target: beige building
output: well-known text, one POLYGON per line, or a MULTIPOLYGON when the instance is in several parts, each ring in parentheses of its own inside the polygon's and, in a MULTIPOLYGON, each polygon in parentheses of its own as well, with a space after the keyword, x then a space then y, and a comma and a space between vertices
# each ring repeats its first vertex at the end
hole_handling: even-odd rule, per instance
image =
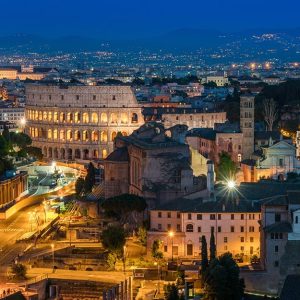
POLYGON ((150 211, 150 229, 148 232, 148 250, 150 251, 154 240, 161 240, 161 249, 166 257, 171 257, 173 252, 174 257, 199 259, 201 254, 201 237, 204 235, 209 246, 210 237, 213 230, 217 249, 217 256, 229 251, 234 255, 240 254, 245 256, 247 260, 253 255, 259 255, 260 251, 260 232, 259 228, 260 210, 259 206, 252 206, 250 202, 246 201, 241 201, 238 203, 223 200, 204 202, 200 199, 179 199, 150 211), (173 231, 173 237, 169 234, 173 231))
POLYGON ((26 115, 27 125, 26 130, 33 140, 33 145, 41 148, 45 157, 50 159, 71 160, 85 160, 101 158, 105 158, 113 149, 114 140, 119 132, 124 136, 129 135, 144 123, 143 117, 139 106, 132 90, 129 86, 89 86, 79 85, 37 84, 26 84, 26 115))
POLYGON ((216 76, 207 76, 206 79, 206 83, 213 82, 219 87, 222 87, 229 84, 229 81, 227 76, 223 75, 224 76, 220 76, 214 75, 216 76))

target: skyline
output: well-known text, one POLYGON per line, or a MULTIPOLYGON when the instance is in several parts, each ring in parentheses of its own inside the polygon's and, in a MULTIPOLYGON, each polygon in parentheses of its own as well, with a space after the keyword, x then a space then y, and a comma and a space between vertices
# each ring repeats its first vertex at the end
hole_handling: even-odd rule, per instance
POLYGON ((189 1, 188 5, 183 6, 179 0, 171 1, 167 0, 162 3, 158 0, 142 3, 138 0, 106 2, 102 1, 90 0, 84 3, 80 0, 72 1, 68 0, 62 1, 56 0, 43 2, 33 1, 26 3, 20 0, 2 3, 2 10, 11 13, 3 14, 1 18, 3 25, 0 30, 0 36, 19 34, 30 34, 48 37, 58 37, 68 35, 75 36, 94 37, 100 39, 112 39, 147 38, 167 33, 181 28, 215 30, 223 32, 237 32, 256 29, 275 30, 300 27, 300 23, 297 17, 297 13, 300 8, 300 3, 295 0, 288 0, 284 7, 278 0, 272 1, 268 0, 263 3, 258 0, 249 1, 241 3, 237 0, 224 1, 217 0, 212 3, 200 3, 194 0, 189 1), (20 8, 15 10, 16 5, 20 8))

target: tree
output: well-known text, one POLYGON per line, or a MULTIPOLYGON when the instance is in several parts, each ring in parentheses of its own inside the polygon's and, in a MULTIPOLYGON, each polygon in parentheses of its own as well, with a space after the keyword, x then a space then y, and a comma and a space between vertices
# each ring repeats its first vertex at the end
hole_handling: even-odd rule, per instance
POLYGON ((80 178, 77 178, 75 185, 75 190, 77 195, 79 196, 82 192, 84 189, 85 181, 82 177, 78 177, 80 178))
POLYGON ((207 270, 205 279, 204 286, 205 299, 214 300, 240 300, 244 293, 244 289, 245 287, 243 279, 239 279, 240 270, 236 263, 233 259, 231 253, 226 253, 210 262, 209 266, 207 270))
POLYGON ((211 261, 216 258, 216 247, 214 233, 215 232, 211 231, 210 242, 210 261, 211 261))
POLYGON ((206 237, 203 235, 201 239, 201 273, 204 275, 208 267, 208 255, 207 246, 206 237))
POLYGON ((154 240, 154 241, 152 245, 151 251, 152 257, 156 260, 162 259, 163 258, 163 254, 160 250, 160 241, 158 240, 154 240))
POLYGON ((265 99, 263 102, 263 109, 264 121, 266 122, 268 131, 272 131, 273 130, 274 122, 276 121, 278 113, 277 110, 277 106, 276 102, 272 99, 265 99))
POLYGON ((14 278, 17 279, 26 279, 26 276, 27 270, 25 265, 18 263, 17 264, 13 264, 11 268, 11 273, 12 273, 14 278))
POLYGON ((34 157, 39 160, 40 160, 44 157, 43 156, 41 149, 37 147, 29 146, 23 149, 27 152, 27 154, 30 156, 34 157))
POLYGON ((230 178, 231 180, 235 178, 237 171, 237 167, 235 163, 231 158, 231 157, 228 153, 223 151, 220 155, 219 153, 219 162, 217 165, 216 171, 216 175, 218 180, 223 180, 228 181, 230 178))
POLYGON ((103 245, 108 251, 120 254, 124 253, 123 252, 123 248, 126 242, 126 237, 125 232, 123 228, 119 226, 110 226, 102 232, 101 240, 103 245))
POLYGON ((164 287, 164 291, 165 299, 168 300, 179 300, 178 289, 176 285, 174 284, 169 284, 164 287))
POLYGON ((140 242, 143 246, 146 246, 147 240, 147 230, 144 226, 140 226, 138 229, 137 235, 140 242))
POLYGON ((91 163, 89 163, 87 171, 87 174, 85 179, 84 186, 85 193, 87 193, 91 192, 93 187, 95 184, 95 168, 93 164, 91 163))

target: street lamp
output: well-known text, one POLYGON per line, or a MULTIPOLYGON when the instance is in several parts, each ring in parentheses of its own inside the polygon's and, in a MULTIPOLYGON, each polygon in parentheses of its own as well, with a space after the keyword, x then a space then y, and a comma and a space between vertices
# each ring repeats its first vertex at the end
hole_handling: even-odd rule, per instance
POLYGON ((227 187, 230 189, 234 189, 236 185, 235 181, 231 180, 228 180, 227 183, 227 187))
POLYGON ((52 250, 52 266, 54 272, 54 245, 52 242, 51 246, 52 250))
POLYGON ((126 269, 125 271, 126 267, 126 245, 124 245, 123 248, 123 271, 125 275, 126 273, 126 269))
POLYGON ((173 261, 173 242, 174 232, 173 231, 169 231, 168 234, 172 241, 172 263, 173 261))
POLYGON ((157 290, 159 296, 160 293, 160 267, 158 262, 154 262, 154 265, 157 266, 157 275, 158 279, 157 290))

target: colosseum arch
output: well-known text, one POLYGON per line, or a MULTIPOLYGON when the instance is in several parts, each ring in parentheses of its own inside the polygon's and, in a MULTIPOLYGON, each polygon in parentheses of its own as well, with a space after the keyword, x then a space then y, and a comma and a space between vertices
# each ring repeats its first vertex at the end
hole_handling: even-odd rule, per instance
POLYGON ((98 131, 93 130, 91 136, 91 140, 94 142, 99 140, 99 135, 98 131))
POLYGON ((74 153, 75 159, 81 159, 81 150, 79 149, 75 149, 75 155, 74 153))
POLYGON ((73 156, 73 152, 71 148, 70 147, 67 151, 67 158, 68 160, 72 160, 73 159, 72 154, 73 156))
POLYGON ((60 130, 60 137, 59 135, 60 139, 61 140, 65 140, 65 131, 64 130, 60 130))
POLYGON ((66 137, 67 141, 68 141, 72 140, 73 134, 72 136, 72 131, 71 130, 67 130, 67 134, 66 137))
POLYGON ((98 114, 95 112, 93 112, 91 116, 91 122, 94 123, 98 123, 98 114))
POLYGON ((48 139, 52 139, 52 129, 48 129, 47 137, 48 139))
POLYGON ((58 122, 58 112, 54 112, 53 115, 53 120, 54 122, 58 122))
POLYGON ((61 148, 60 151, 60 155, 61 159, 66 159, 66 155, 65 157, 66 152, 64 148, 61 148))
POLYGON ((38 111, 36 110, 34 114, 35 115, 34 118, 36 120, 38 120, 38 111))
POLYGON ((52 121, 52 113, 50 110, 48 113, 48 121, 52 121))
POLYGON ((85 123, 89 123, 89 116, 87 112, 84 112, 82 115, 82 122, 85 123))
POLYGON ((122 136, 127 136, 128 135, 126 131, 122 131, 121 134, 122 132, 122 136))
POLYGON ((81 139, 81 134, 79 130, 75 130, 74 133, 74 141, 80 141, 81 139))
POLYGON ((58 159, 59 158, 58 153, 58 149, 55 147, 53 150, 53 157, 54 159, 58 159))
POLYGON ((43 113, 43 120, 47 120, 47 112, 45 110, 43 113))
POLYGON ((89 139, 89 132, 87 130, 83 130, 82 133, 82 141, 88 141, 89 139))
POLYGON ((48 150, 48 158, 52 158, 53 156, 53 154, 52 147, 49 147, 48 150))
POLYGON ((70 112, 68 112, 67 115, 67 122, 72 122, 73 120, 73 114, 70 112))
POLYGON ((100 136, 100 142, 107 142, 108 140, 107 131, 101 131, 100 136))
POLYGON ((126 113, 121 113, 121 124, 127 124, 128 122, 128 114, 126 113))
POLYGON ((56 139, 54 140, 58 139, 58 131, 59 130, 55 129, 53 131, 53 139, 56 139))
POLYGON ((88 149, 84 149, 83 152, 83 158, 84 160, 89 159, 89 150, 88 149))
POLYGON ((34 129, 34 136, 37 137, 38 137, 38 128, 36 126, 34 129))
POLYGON ((80 112, 75 112, 74 115, 74 121, 75 123, 79 123, 81 121, 81 117, 80 112))
POLYGON ((108 121, 107 113, 101 113, 100 119, 101 123, 107 123, 108 121))
POLYGON ((64 122, 66 119, 65 113, 63 112, 61 112, 60 115, 60 122, 64 122))
POLYGON ((113 131, 111 134, 111 141, 114 141, 117 135, 117 132, 113 131))
POLYGON ((138 115, 136 113, 132 113, 131 118, 131 123, 137 123, 138 121, 138 115))
POLYGON ((99 152, 96 148, 94 151, 93 149, 93 154, 92 154, 94 159, 100 158, 99 157, 99 152))
POLYGON ((104 149, 102 151, 102 157, 104 160, 107 156, 107 151, 108 150, 104 149))
POLYGON ((110 120, 111 123, 116 124, 118 120, 118 117, 116 113, 111 113, 110 120))

